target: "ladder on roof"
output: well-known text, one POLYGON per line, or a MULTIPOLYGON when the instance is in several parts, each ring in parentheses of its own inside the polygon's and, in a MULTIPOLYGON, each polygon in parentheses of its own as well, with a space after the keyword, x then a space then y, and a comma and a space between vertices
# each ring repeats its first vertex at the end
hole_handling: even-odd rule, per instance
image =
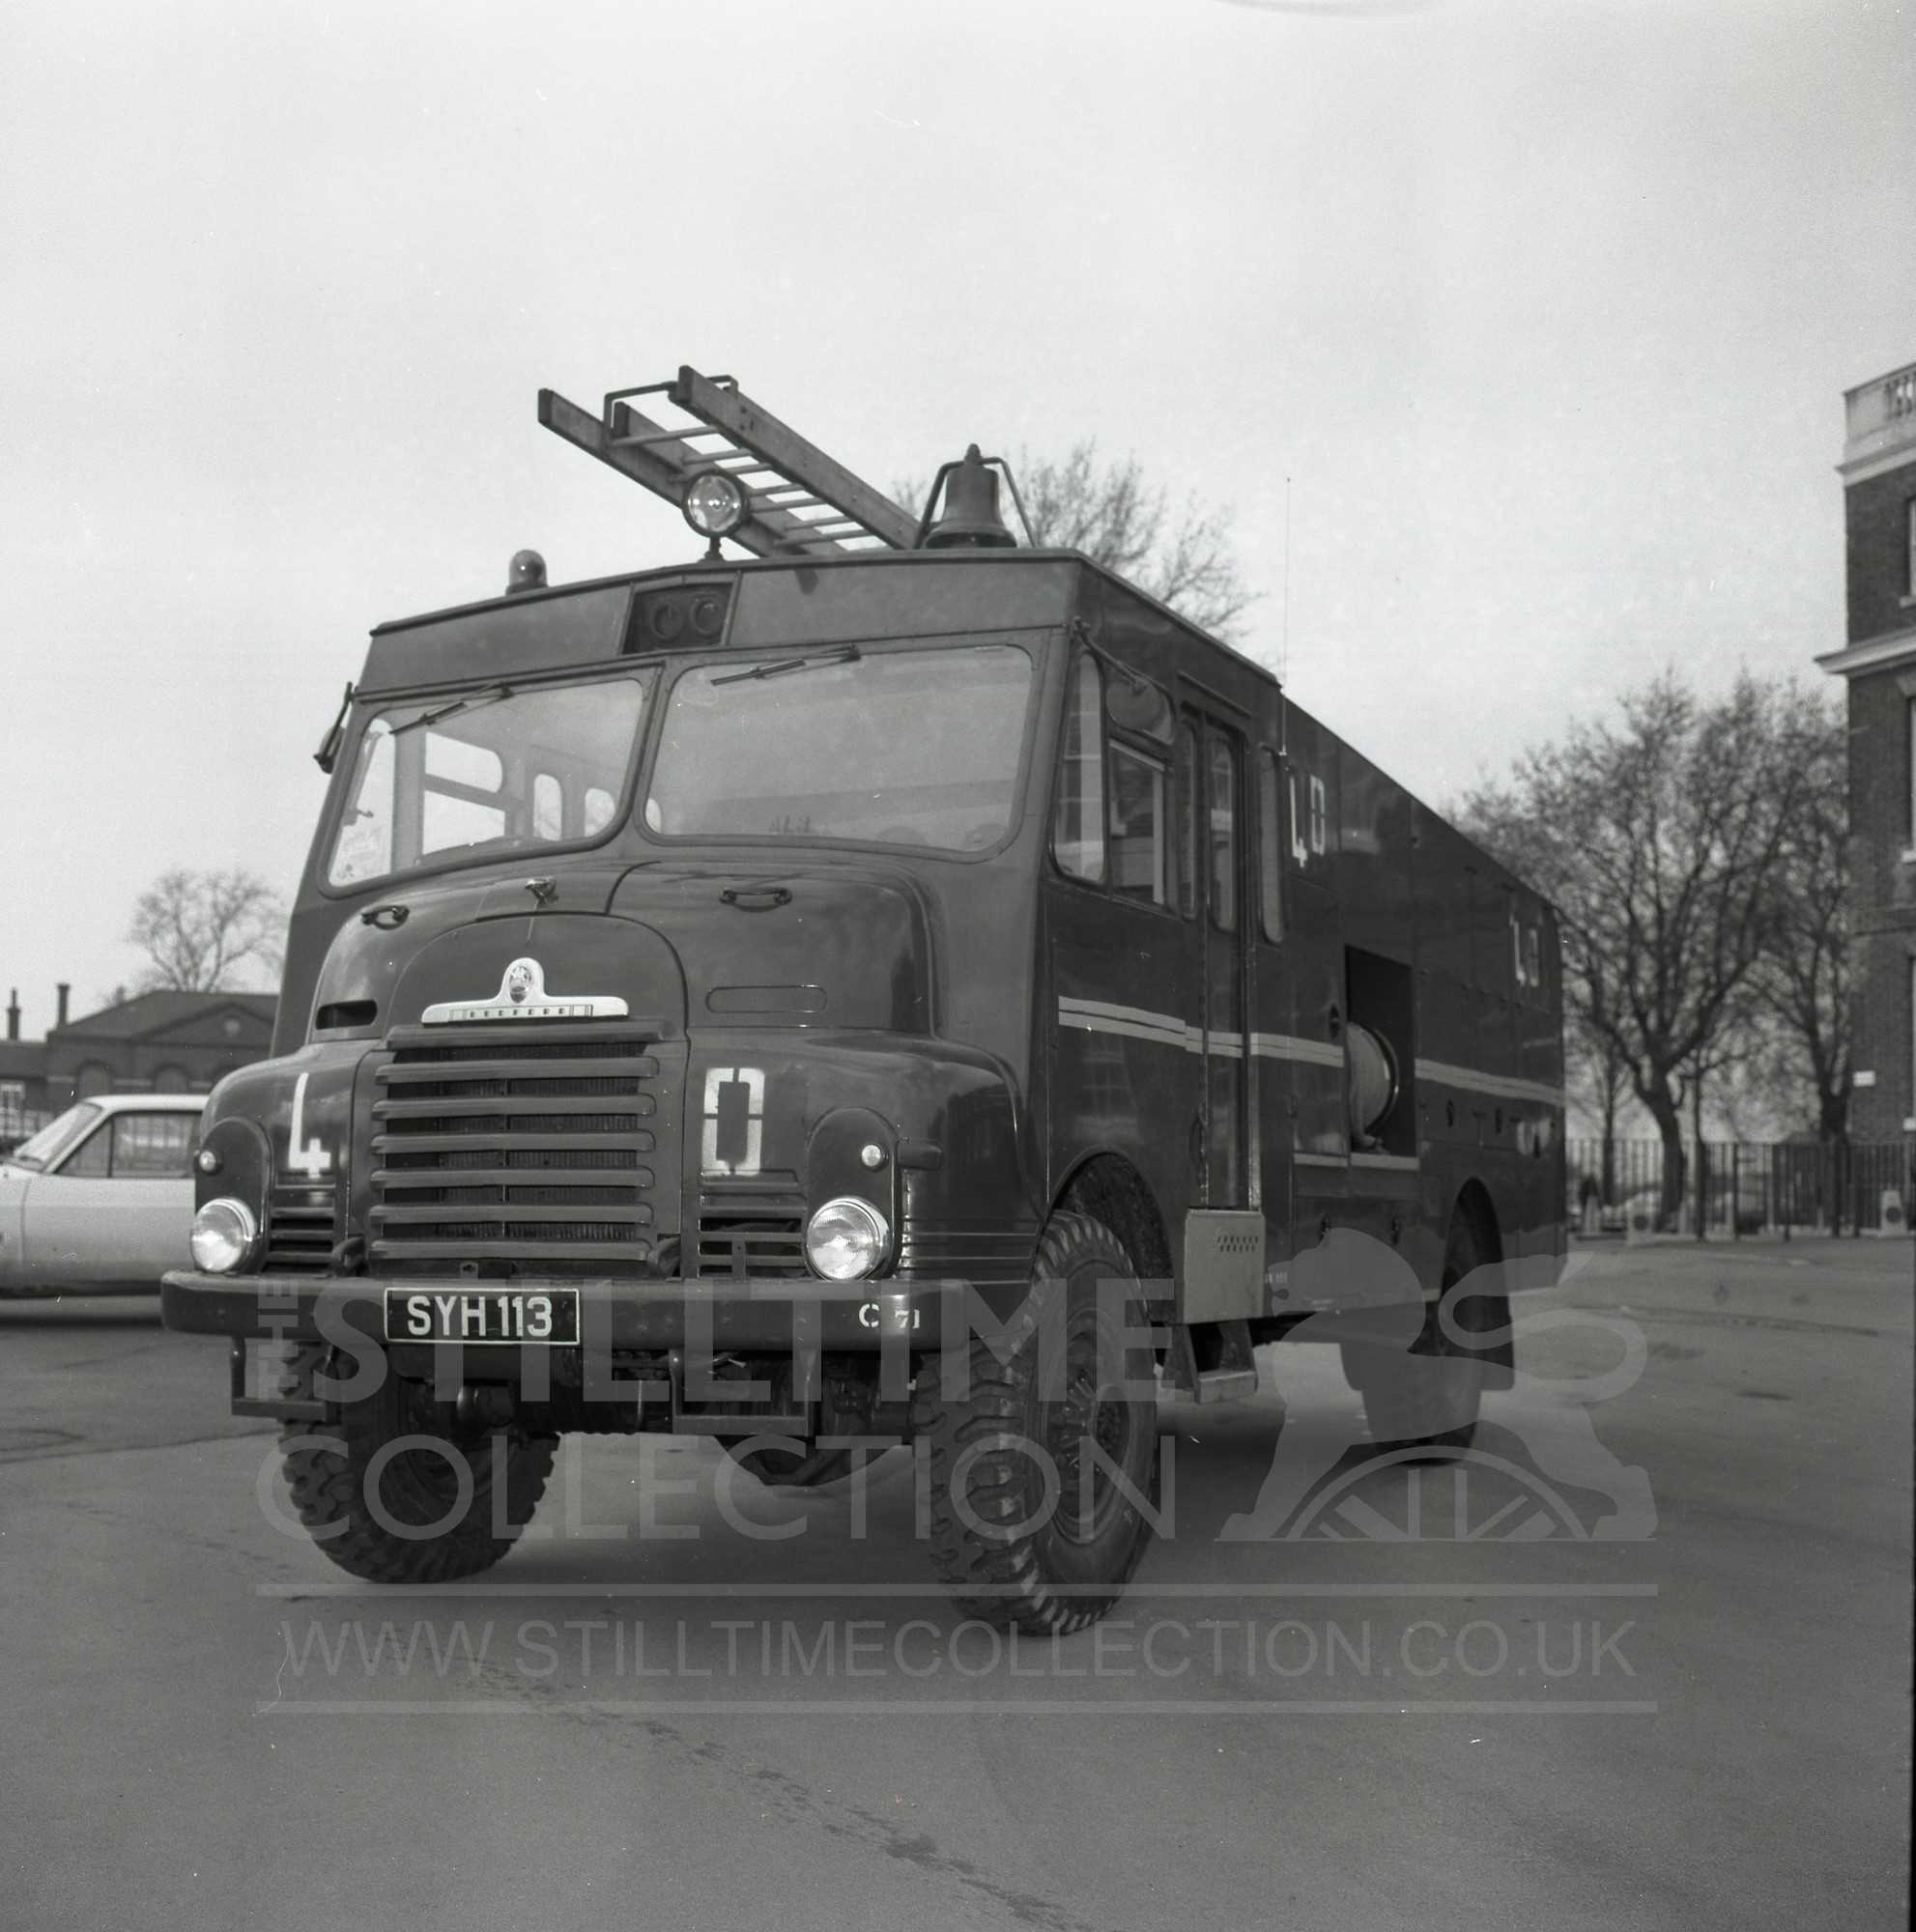
POLYGON ((786 554, 826 555, 912 547, 918 520, 741 393, 731 377, 708 378, 687 365, 670 382, 609 392, 596 418, 549 388, 538 392, 539 422, 614 469, 679 507, 689 481, 714 469, 737 478, 747 497, 747 518, 729 539, 758 555, 786 554), (631 398, 660 396, 694 422, 664 427, 631 405, 631 398))

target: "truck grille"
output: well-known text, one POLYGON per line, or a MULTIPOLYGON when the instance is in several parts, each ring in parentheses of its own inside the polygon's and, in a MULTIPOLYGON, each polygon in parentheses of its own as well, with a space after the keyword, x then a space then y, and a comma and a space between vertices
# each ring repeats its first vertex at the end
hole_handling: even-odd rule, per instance
POLYGON ((336 1234, 337 1186, 331 1181, 317 1184, 275 1179, 268 1197, 263 1272, 274 1274, 323 1274, 329 1271, 336 1234))
POLYGON ((804 1253, 805 1202, 794 1190, 743 1184, 734 1188, 718 1188, 708 1181, 700 1194, 696 1271, 701 1277, 806 1278, 811 1273, 804 1253))
POLYGON ((643 1023, 539 1021, 537 1038, 525 1026, 395 1028, 392 1060, 376 1071, 369 1258, 377 1268, 446 1273, 461 1264, 500 1264, 499 1272, 586 1273, 649 1269, 654 1248, 654 1155, 660 1098, 656 1029, 643 1023))

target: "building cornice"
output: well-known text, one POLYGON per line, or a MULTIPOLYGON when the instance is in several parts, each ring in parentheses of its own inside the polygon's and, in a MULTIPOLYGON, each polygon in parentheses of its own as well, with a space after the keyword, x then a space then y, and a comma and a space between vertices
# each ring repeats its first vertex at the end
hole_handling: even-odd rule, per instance
POLYGON ((1838 465, 1837 471, 1847 488, 1901 469, 1916 470, 1916 439, 1908 442, 1875 455, 1857 458, 1838 465))
POLYGON ((1916 627, 1866 640, 1816 658, 1816 664, 1829 674, 1849 677, 1892 668, 1916 662, 1916 627))

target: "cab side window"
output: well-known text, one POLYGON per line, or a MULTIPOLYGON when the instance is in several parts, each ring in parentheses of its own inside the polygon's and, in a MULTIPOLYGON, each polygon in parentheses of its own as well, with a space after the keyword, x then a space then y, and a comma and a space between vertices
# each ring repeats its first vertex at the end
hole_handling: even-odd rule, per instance
POLYGON ((1111 820, 1112 885, 1116 893, 1159 906, 1168 902, 1165 835, 1166 774, 1161 761, 1127 745, 1114 742, 1111 751, 1112 808, 1111 820))
POLYGON ((1105 805, 1102 682, 1097 662, 1088 655, 1079 657, 1071 687, 1053 828, 1053 851, 1060 868, 1071 876, 1094 882, 1105 879, 1105 805))

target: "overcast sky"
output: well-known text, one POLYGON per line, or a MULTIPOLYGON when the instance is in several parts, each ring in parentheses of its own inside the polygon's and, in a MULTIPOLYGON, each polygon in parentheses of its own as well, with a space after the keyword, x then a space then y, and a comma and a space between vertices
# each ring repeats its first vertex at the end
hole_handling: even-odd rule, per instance
POLYGON ((723 373, 872 482, 924 474, 966 443, 1054 452, 1090 434, 1177 494, 1234 504, 1257 653, 1277 664, 1285 623, 1285 477, 1292 485, 1287 677, 1293 696, 1437 804, 1670 663, 1716 685, 1739 665, 1816 679, 1811 658, 1842 641, 1841 391, 1916 356, 1916 23, 1905 9, 1835 0, 1497 0, 1418 6, 1351 0, 545 5, 12 4, 0 91, 0 581, 5 581, 0 968, 38 1037, 64 978, 82 1011, 139 964, 122 938, 136 893, 166 867, 253 867, 291 895, 324 782, 309 758, 376 621, 500 590, 513 550, 538 546, 558 582, 687 558, 690 539, 672 511, 536 426, 540 384, 583 402, 691 364, 723 373))

